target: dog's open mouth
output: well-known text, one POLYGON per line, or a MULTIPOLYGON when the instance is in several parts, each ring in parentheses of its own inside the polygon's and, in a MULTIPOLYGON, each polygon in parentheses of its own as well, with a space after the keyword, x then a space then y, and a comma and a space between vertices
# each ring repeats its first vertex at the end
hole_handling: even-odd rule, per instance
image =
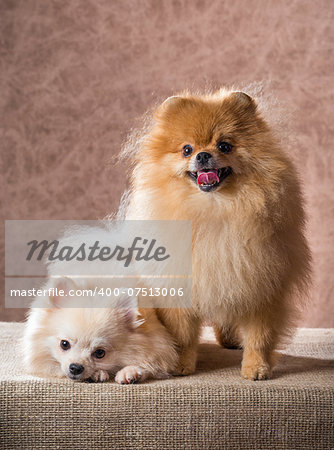
POLYGON ((188 172, 188 174, 191 178, 198 186, 201 190, 205 192, 209 192, 215 190, 232 172, 231 167, 223 167, 225 168, 215 169, 212 168, 208 169, 203 169, 199 171, 195 172, 188 172))

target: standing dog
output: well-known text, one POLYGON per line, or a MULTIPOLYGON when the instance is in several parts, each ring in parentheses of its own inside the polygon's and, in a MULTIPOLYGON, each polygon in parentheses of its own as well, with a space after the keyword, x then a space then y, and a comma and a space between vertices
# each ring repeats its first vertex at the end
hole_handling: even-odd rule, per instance
POLYGON ((127 219, 172 220, 192 220, 193 240, 193 309, 159 309, 156 313, 177 341, 179 352, 178 374, 189 374, 195 370, 198 337, 201 323, 205 320, 213 324, 219 342, 224 345, 243 345, 242 376, 247 379, 258 380, 270 377, 273 364, 273 351, 292 328, 295 309, 294 298, 306 290, 310 272, 310 252, 304 236, 305 215, 298 177, 291 161, 284 152, 253 98, 242 92, 222 90, 213 95, 196 95, 186 94, 169 98, 156 110, 150 128, 135 142, 130 143, 126 150, 134 165, 125 215, 127 219))

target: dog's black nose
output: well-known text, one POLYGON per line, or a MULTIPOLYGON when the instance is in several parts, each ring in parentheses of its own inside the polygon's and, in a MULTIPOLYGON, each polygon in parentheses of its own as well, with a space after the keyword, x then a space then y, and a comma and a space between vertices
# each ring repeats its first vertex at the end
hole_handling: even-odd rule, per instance
POLYGON ((69 365, 69 370, 72 375, 77 375, 81 374, 84 370, 84 366, 83 366, 79 364, 75 364, 73 363, 69 365))
POLYGON ((207 163, 208 161, 212 156, 210 153, 206 152, 201 152, 196 155, 196 160, 198 163, 203 165, 207 163))

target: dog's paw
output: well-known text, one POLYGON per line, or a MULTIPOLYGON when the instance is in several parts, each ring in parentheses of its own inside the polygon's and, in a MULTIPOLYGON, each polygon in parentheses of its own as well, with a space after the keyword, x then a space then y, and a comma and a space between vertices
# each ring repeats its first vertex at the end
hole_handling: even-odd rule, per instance
POLYGON ((179 360, 175 368, 172 372, 173 375, 178 376, 184 376, 189 375, 195 372, 196 366, 196 350, 192 349, 189 349, 185 350, 179 354, 179 360))
POLYGON ((173 375, 176 376, 185 376, 194 373, 195 369, 195 363, 186 364, 180 363, 179 363, 172 372, 173 375))
POLYGON ((104 382, 108 381, 110 377, 109 376, 108 372, 104 370, 97 370, 91 377, 91 379, 95 382, 104 382))
POLYGON ((188 354, 181 354, 179 358, 179 361, 177 365, 173 371, 173 375, 182 376, 183 376, 189 375, 195 372, 196 364, 196 360, 193 355, 192 353, 188 354))
POLYGON ((270 378, 271 376, 271 369, 269 365, 264 363, 256 365, 243 365, 241 370, 241 374, 244 379, 256 381, 254 380, 265 380, 270 378))
POLYGON ((115 380, 117 383, 122 384, 133 384, 138 383, 142 378, 143 380, 143 370, 136 366, 127 366, 122 369, 116 373, 115 380))

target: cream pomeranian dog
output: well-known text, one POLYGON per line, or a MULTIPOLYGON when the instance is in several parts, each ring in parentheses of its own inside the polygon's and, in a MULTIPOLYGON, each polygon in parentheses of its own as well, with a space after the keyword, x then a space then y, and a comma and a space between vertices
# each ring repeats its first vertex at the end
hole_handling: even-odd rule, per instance
POLYGON ((89 297, 85 299, 73 296, 80 287, 68 278, 56 281, 51 279, 44 291, 51 294, 34 300, 28 317, 23 338, 24 362, 29 373, 44 377, 68 377, 73 380, 103 382, 114 376, 117 383, 124 384, 132 384, 150 378, 164 378, 176 366, 177 354, 173 345, 172 337, 158 319, 153 309, 138 310, 136 297, 120 297, 115 305, 107 297, 105 307, 95 307, 102 298, 89 297), (84 304, 84 308, 77 306, 84 304))
POLYGON ((192 262, 193 266, 192 308, 175 308, 157 309, 157 315, 177 341, 179 354, 177 374, 191 374, 195 368, 200 325, 205 321, 213 324, 218 341, 225 346, 243 346, 242 376, 250 381, 270 378, 274 360, 274 351, 291 330, 296 310, 296 300, 305 294, 310 274, 310 252, 304 236, 305 218, 299 180, 292 162, 280 147, 279 140, 264 117, 257 102, 246 93, 222 89, 213 95, 194 95, 187 93, 167 99, 155 112, 149 127, 129 140, 124 153, 134 165, 129 192, 121 209, 126 219, 161 220, 192 220, 192 262))

